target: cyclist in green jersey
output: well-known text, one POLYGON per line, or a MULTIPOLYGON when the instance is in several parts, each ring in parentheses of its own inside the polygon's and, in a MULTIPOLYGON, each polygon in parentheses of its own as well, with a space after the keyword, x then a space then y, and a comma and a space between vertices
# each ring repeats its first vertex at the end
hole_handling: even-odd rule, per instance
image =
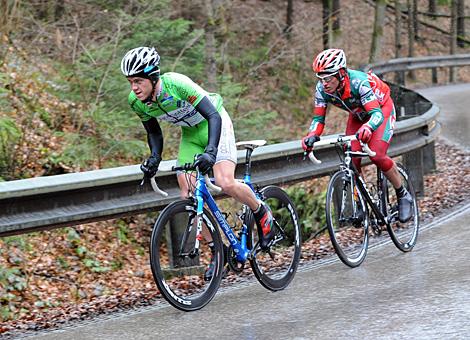
MULTIPOLYGON (((163 135, 158 119, 181 126, 182 132, 179 148, 178 159, 178 164, 192 163, 197 154, 196 164, 204 175, 212 169, 217 185, 221 187, 225 193, 252 209, 258 228, 262 248, 267 249, 274 236, 274 231, 272 227, 272 214, 268 206, 259 201, 248 186, 235 180, 236 154, 235 138, 232 124, 229 116, 223 106, 223 101, 220 95, 207 92, 185 75, 171 72, 160 75, 160 57, 155 48, 149 47, 138 47, 127 52, 121 62, 121 70, 129 82, 131 89, 128 99, 131 108, 140 118, 147 133, 147 138, 151 154, 141 165, 141 169, 147 176, 151 177, 155 175, 158 169, 163 149, 163 135)), ((183 173, 178 173, 177 178, 182 197, 187 197, 189 193, 189 187, 183 173)), ((206 274, 209 279, 212 274, 212 268, 208 268, 206 274)))

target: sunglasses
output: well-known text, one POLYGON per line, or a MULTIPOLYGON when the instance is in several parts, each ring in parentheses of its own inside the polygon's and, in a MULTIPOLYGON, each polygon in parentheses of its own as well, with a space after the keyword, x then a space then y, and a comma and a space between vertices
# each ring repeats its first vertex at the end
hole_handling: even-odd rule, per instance
POLYGON ((317 73, 316 76, 320 81, 325 82, 329 82, 335 78, 335 75, 339 72, 334 72, 336 73, 324 74, 322 75, 317 73))

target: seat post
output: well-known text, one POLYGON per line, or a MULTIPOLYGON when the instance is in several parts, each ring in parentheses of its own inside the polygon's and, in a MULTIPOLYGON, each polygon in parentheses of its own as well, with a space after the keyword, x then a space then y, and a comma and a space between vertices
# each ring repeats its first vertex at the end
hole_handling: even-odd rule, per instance
POLYGON ((251 174, 251 157, 253 150, 252 148, 246 147, 246 151, 245 168, 245 176, 250 176, 251 174))

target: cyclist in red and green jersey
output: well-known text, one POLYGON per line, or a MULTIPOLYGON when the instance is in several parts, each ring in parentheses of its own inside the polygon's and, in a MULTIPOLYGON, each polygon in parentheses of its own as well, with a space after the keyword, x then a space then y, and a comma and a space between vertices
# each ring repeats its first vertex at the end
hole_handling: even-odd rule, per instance
MULTIPOLYGON (((390 181, 396 190, 399 204, 399 221, 406 222, 411 216, 412 198, 402 183, 394 161, 386 154, 392 137, 396 114, 393 102, 390 96, 390 87, 374 74, 348 69, 346 65, 346 57, 342 49, 327 49, 319 54, 314 60, 312 67, 318 79, 315 92, 313 118, 308 135, 302 139, 302 146, 306 151, 310 151, 323 132, 328 104, 336 106, 348 112, 349 114, 345 133, 348 135, 355 134, 359 140, 367 144, 376 154, 371 160, 385 175, 390 181)), ((359 141, 353 141, 352 146, 353 151, 360 151, 361 147, 359 141)), ((357 169, 360 170, 361 158, 354 158, 353 162, 357 169)))
MULTIPOLYGON (((178 73, 171 72, 160 75, 160 57, 155 48, 147 47, 138 47, 127 52, 121 62, 121 70, 129 82, 131 89, 128 99, 131 108, 140 118, 147 133, 147 138, 151 154, 141 165, 141 169, 148 177, 152 177, 156 174, 161 158, 163 147, 163 134, 158 120, 162 120, 180 126, 182 130, 178 156, 178 164, 192 163, 197 154, 196 163, 203 174, 213 170, 216 184, 222 188, 225 193, 251 208, 254 214, 260 236, 260 245, 265 250, 275 235, 272 225, 272 214, 268 206, 256 198, 252 190, 245 184, 234 179, 237 158, 234 132, 231 120, 224 108, 221 96, 215 93, 208 93, 186 76, 178 73)), ((189 186, 183 173, 178 173, 177 177, 182 197, 187 197, 189 192, 189 186)), ((207 273, 208 278, 213 274, 207 273)))

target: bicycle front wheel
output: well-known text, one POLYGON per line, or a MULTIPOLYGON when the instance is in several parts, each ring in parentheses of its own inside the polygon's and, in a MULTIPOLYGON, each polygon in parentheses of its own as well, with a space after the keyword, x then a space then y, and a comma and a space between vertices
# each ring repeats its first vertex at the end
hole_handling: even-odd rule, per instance
MULTIPOLYGON (((294 277, 299 263, 301 250, 301 236, 297 213, 292 202, 288 196, 281 188, 274 186, 269 186, 261 190, 261 194, 265 203, 270 207, 273 215, 273 226, 276 232, 273 244, 268 250, 262 251, 258 246, 255 251, 256 255, 250 261, 251 267, 258 281, 266 288, 273 291, 281 290, 288 286, 294 277)), ((258 245, 258 232, 254 222, 253 214, 249 213, 248 218, 249 222, 244 221, 250 226, 250 232, 251 236, 249 246, 258 245)))
POLYGON ((173 306, 184 311, 192 311, 200 309, 210 302, 216 293, 222 279, 223 259, 222 241, 212 215, 205 209, 202 215, 202 228, 209 231, 210 236, 200 237, 198 249, 195 247, 196 241, 196 211, 193 202, 189 200, 175 202, 169 205, 161 212, 152 231, 150 247, 150 263, 154 279, 163 297, 173 306), (210 266, 212 270, 211 278, 207 274, 210 266), (213 243, 213 248, 209 247, 209 243, 213 243))
POLYGON ((350 267, 357 267, 363 262, 366 256, 367 252, 369 237, 368 231, 369 225, 368 209, 364 198, 357 186, 352 187, 352 180, 346 173, 339 171, 334 174, 331 178, 328 185, 326 200, 326 221, 331 241, 334 247, 336 253, 342 262, 350 267))
POLYGON ((417 242, 419 227, 419 215, 416 195, 407 170, 401 164, 397 163, 397 169, 400 175, 401 181, 412 197, 412 214, 410 219, 405 223, 400 222, 398 219, 398 202, 395 190, 389 181, 384 176, 383 189, 386 211, 389 221, 387 228, 389 234, 393 242, 397 248, 404 252, 411 251, 417 242))

